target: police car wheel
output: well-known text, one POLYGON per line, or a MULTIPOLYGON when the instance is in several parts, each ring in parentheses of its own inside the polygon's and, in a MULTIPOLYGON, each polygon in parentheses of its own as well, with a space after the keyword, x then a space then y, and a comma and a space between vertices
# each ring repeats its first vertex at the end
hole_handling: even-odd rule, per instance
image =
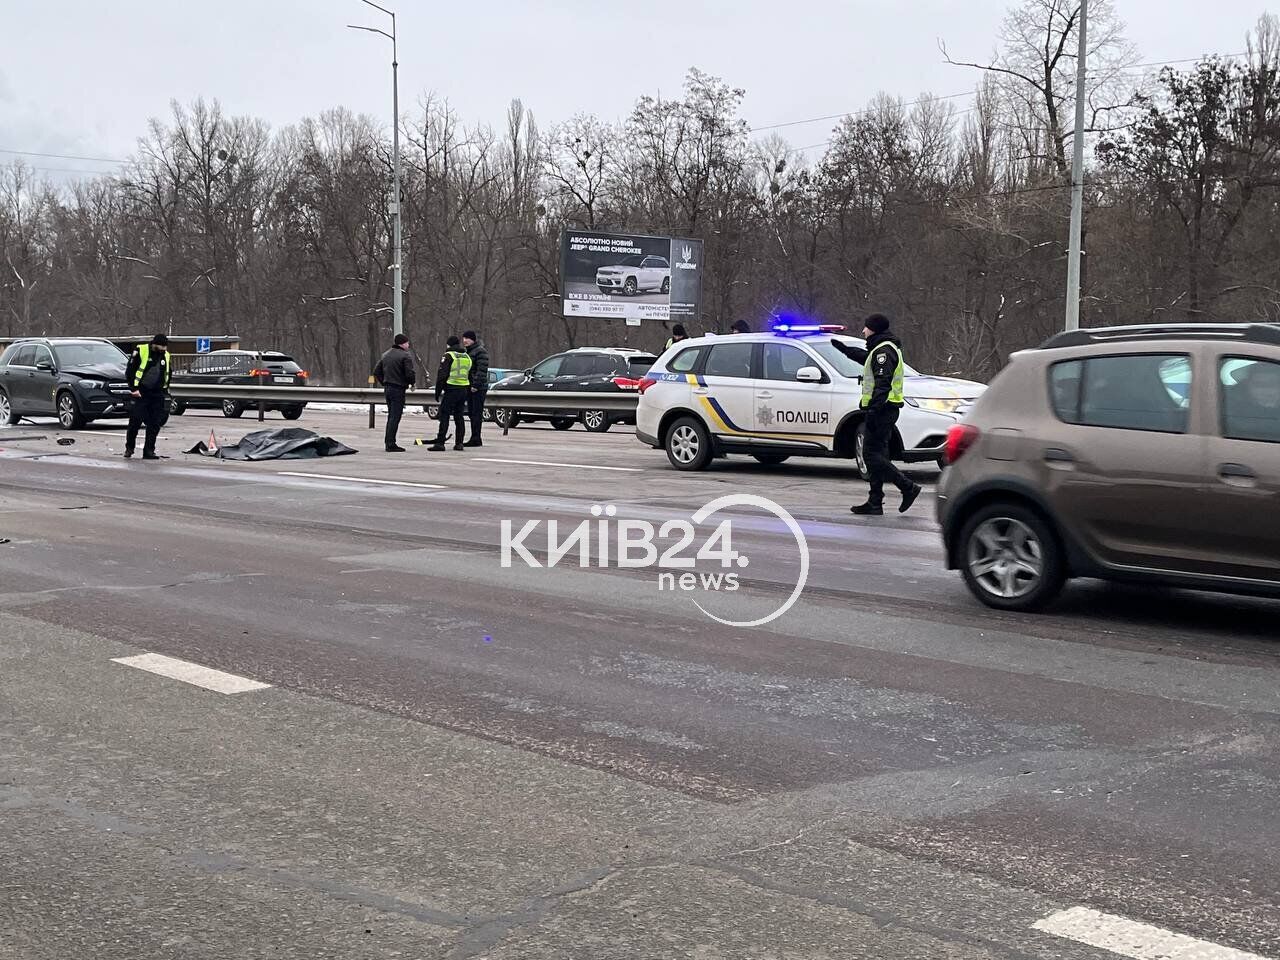
POLYGON ((582 421, 585 429, 590 432, 607 432, 613 423, 606 412, 602 410, 585 410, 582 415, 582 421))
POLYGON ((754 459, 764 465, 777 465, 782 463, 789 459, 789 454, 766 453, 768 454, 753 454, 754 459))
POLYGON ((572 428, 574 421, 572 418, 560 417, 554 417, 550 422, 554 429, 564 431, 572 428))
POLYGON ((982 508, 965 522, 957 543, 957 556, 966 585, 977 599, 995 609, 1025 612, 1039 610, 1058 595, 1066 578, 1065 565, 1059 540, 1051 525, 1032 509, 1016 503, 994 503, 982 508))
POLYGON ((705 469, 713 457, 711 438, 702 422, 690 417, 683 417, 675 422, 667 432, 665 446, 669 460, 676 469, 688 471, 705 469))

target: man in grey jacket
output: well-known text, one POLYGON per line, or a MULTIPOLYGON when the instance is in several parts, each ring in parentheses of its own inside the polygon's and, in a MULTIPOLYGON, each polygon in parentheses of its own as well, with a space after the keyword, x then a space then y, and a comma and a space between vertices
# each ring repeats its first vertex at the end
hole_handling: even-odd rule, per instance
POLYGON ((402 333, 395 336, 392 348, 385 352, 376 365, 374 375, 376 382, 383 387, 388 412, 385 436, 385 448, 387 452, 405 452, 405 448, 398 445, 397 435, 405 404, 406 392, 415 386, 416 374, 408 336, 402 333))
POLYGON ((472 360, 470 393, 468 399, 468 409, 471 426, 471 436, 463 446, 476 447, 482 446, 480 434, 484 407, 488 386, 489 356, 486 348, 474 330, 466 330, 462 336, 462 343, 472 360))

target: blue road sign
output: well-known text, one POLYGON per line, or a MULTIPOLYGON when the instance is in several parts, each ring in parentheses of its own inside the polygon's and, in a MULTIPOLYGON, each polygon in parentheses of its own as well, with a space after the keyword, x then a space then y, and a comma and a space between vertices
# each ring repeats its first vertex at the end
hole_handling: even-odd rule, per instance
POLYGON ((211 337, 196 337, 196 353, 202 354, 211 352, 211 337))

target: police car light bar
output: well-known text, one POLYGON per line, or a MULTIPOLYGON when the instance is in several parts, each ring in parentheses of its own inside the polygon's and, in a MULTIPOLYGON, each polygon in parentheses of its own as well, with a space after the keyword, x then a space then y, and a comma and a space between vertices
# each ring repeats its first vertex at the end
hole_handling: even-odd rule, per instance
POLYGON ((773 331, 781 335, 812 333, 834 333, 841 332, 846 329, 844 325, 828 324, 798 324, 780 323, 773 326, 773 331))

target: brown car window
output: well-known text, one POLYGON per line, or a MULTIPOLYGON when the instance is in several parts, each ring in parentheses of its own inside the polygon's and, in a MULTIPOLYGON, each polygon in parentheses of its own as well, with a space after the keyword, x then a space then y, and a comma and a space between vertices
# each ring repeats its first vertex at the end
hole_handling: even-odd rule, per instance
POLYGON ((1276 443, 1280 443, 1280 363, 1247 357, 1227 357, 1222 360, 1219 367, 1221 422, 1222 436, 1231 439, 1276 443))
POLYGON ((1060 362, 1050 368, 1050 395, 1055 414, 1064 422, 1089 426, 1184 434, 1188 425, 1192 376, 1190 358, 1181 354, 1130 354, 1060 362))

